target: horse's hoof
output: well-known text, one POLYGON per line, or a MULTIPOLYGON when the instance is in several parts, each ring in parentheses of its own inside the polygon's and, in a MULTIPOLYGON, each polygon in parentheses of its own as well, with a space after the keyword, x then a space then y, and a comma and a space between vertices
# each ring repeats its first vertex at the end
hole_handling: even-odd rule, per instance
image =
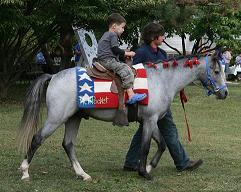
POLYGON ((81 175, 77 175, 77 179, 81 179, 81 180, 89 182, 93 180, 92 179, 90 175, 84 175, 86 176, 81 175))
POLYGON ((24 177, 24 176, 20 179, 25 182, 29 182, 30 181, 30 177, 24 177))
POLYGON ((147 165, 146 168, 147 173, 150 173, 153 167, 151 166, 153 165, 147 165))
POLYGON ((151 175, 146 172, 138 172, 140 176, 141 176, 148 180, 152 180, 153 179, 151 175))
POLYGON ((92 180, 92 178, 90 176, 88 177, 83 178, 83 181, 87 182, 91 182, 92 180))

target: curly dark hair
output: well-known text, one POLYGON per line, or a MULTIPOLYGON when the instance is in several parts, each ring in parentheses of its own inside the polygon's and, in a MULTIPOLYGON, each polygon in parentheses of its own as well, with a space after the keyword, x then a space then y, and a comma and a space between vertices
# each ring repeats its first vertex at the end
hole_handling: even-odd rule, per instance
POLYGON ((161 24, 152 22, 153 23, 149 23, 145 26, 144 27, 142 31, 142 38, 144 42, 144 43, 149 44, 154 40, 160 36, 163 36, 165 33, 164 27, 161 24))
POLYGON ((127 23, 126 22, 125 18, 118 13, 113 13, 108 17, 107 21, 108 27, 112 27, 110 26, 115 23, 119 25, 123 23, 127 23))

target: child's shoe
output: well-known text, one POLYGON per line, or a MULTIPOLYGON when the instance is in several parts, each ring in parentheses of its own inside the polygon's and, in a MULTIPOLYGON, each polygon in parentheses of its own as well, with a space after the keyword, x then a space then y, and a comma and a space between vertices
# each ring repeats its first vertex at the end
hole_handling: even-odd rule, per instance
POLYGON ((146 98, 148 96, 144 93, 145 94, 139 94, 137 93, 133 95, 127 102, 127 104, 133 104, 146 98))

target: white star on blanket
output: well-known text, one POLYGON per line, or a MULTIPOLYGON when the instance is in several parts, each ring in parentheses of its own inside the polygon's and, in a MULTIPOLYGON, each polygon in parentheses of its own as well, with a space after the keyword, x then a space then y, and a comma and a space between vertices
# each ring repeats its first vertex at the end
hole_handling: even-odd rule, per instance
POLYGON ((84 73, 80 75, 78 75, 79 77, 79 81, 86 79, 90 81, 92 81, 88 75, 86 74, 88 73, 84 73))
POLYGON ((81 96, 79 96, 80 100, 80 103, 85 104, 92 104, 93 102, 93 96, 90 96, 86 94, 85 93, 83 97, 81 96), (88 103, 85 103, 86 102, 88 103))
POLYGON ((94 86, 90 86, 86 83, 85 83, 81 86, 80 84, 79 88, 80 86, 80 91, 79 92, 87 91, 90 92, 94 92, 90 89, 94 86))

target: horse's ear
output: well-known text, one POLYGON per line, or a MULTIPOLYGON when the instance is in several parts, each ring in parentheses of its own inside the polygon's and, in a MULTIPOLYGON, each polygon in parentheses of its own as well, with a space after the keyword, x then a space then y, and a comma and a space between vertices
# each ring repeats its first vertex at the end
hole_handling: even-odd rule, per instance
POLYGON ((215 50, 214 57, 216 60, 221 60, 222 58, 222 51, 221 47, 217 47, 215 50))
POLYGON ((212 54, 212 60, 217 60, 218 58, 219 53, 218 50, 214 50, 216 51, 212 54))
POLYGON ((219 50, 215 50, 215 51, 212 56, 211 61, 212 59, 212 62, 210 66, 210 68, 211 68, 216 72, 220 71, 221 65, 220 60, 221 62, 222 56, 219 54, 222 54, 219 50))
POLYGON ((214 69, 215 68, 215 64, 217 60, 217 56, 215 51, 211 56, 208 57, 211 57, 210 61, 211 61, 209 65, 211 69, 214 69))
POLYGON ((215 51, 211 56, 210 68, 213 69, 214 72, 219 71, 219 65, 220 67, 219 60, 219 52, 220 51, 216 50, 215 51))

